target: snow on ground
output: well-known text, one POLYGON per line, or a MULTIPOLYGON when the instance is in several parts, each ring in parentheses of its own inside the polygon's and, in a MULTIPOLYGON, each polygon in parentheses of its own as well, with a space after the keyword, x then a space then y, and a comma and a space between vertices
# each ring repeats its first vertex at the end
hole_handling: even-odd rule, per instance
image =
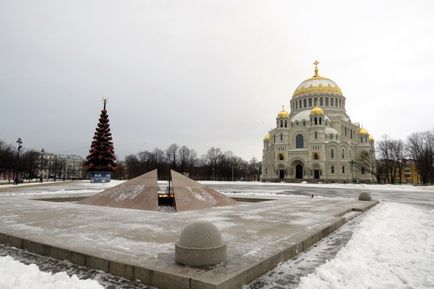
POLYGON ((385 202, 370 211, 366 216, 355 228, 352 238, 342 250, 337 254, 335 258, 316 268, 315 272, 301 279, 298 289, 363 289, 367 288, 376 289, 401 289, 414 288, 423 289, 434 288, 434 208, 427 209, 411 205, 385 202))
POLYGON ((0 288, 5 289, 85 289, 101 289, 105 288, 96 281, 92 280, 81 280, 76 276, 74 275, 70 277, 64 272, 53 274, 45 272, 41 272, 35 264, 27 265, 14 260, 11 256, 7 256, 5 257, 0 257, 0 288))
POLYGON ((200 181, 201 184, 206 185, 237 185, 242 186, 249 185, 274 186, 279 185, 291 187, 305 187, 330 188, 353 189, 380 190, 391 191, 430 191, 434 192, 434 186, 417 186, 405 184, 393 184, 395 185, 387 184, 354 184, 350 183, 348 184, 340 183, 342 184, 336 183, 291 183, 259 182, 241 182, 219 181, 200 181))

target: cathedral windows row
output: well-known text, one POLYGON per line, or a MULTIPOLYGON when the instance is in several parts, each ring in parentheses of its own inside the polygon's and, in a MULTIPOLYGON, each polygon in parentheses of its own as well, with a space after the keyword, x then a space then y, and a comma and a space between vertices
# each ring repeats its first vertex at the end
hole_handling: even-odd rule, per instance
POLYGON ((285 127, 286 128, 288 124, 287 120, 280 120, 280 126, 281 128, 285 127))
POLYGON ((313 107, 318 105, 323 106, 340 107, 344 107, 345 103, 346 102, 342 99, 335 97, 311 97, 302 99, 295 100, 292 104, 292 109, 296 110, 308 107, 313 107))
POLYGON ((314 125, 322 125, 322 117, 315 117, 313 118, 314 120, 314 125))
MULTIPOLYGON (((329 140, 330 138, 331 140, 335 138, 337 141, 339 139, 339 135, 337 133, 335 137, 334 138, 334 134, 331 133, 329 136, 329 140)), ((326 140, 327 139, 327 135, 325 135, 326 140)))
MULTIPOLYGON (((335 155, 335 151, 334 148, 331 148, 330 151, 330 155, 331 159, 334 159, 335 155)), ((342 149, 341 154, 342 159, 345 159, 345 149, 342 149)), ((351 149, 350 151, 350 158, 351 156, 351 149)))
MULTIPOLYGON (((334 174, 335 172, 335 167, 333 166, 330 167, 331 171, 331 174, 334 174)), ((341 170, 342 168, 342 174, 345 174, 345 166, 342 166, 341 170)))
POLYGON ((347 136, 349 131, 350 137, 352 140, 353 138, 353 130, 349 128, 345 127, 344 128, 344 135, 347 136))

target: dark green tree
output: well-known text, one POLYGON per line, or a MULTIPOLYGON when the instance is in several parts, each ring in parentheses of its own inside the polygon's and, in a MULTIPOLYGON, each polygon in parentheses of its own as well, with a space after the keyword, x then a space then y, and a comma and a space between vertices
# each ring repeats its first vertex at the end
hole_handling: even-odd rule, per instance
POLYGON ((98 171, 113 172, 116 165, 115 163, 116 159, 114 152, 112 137, 110 130, 109 120, 106 108, 106 104, 107 100, 104 98, 104 106, 101 112, 99 120, 91 146, 90 151, 88 157, 87 155, 86 167, 89 172, 94 171, 98 171))

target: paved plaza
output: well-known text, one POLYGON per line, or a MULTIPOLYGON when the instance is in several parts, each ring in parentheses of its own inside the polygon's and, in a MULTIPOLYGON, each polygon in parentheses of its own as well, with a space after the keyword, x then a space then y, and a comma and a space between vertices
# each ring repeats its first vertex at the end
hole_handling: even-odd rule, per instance
MULTIPOLYGON (((73 202, 57 202, 42 200, 51 197, 61 198, 82 197, 93 193, 80 188, 73 184, 70 190, 56 191, 52 185, 47 186, 53 190, 51 194, 32 194, 30 188, 26 188, 27 193, 0 192, 0 241, 24 249, 104 271, 133 280, 140 279, 143 283, 162 288, 188 288, 238 288, 267 272, 279 263, 296 255, 339 227, 357 214, 353 211, 364 211, 377 202, 360 202, 354 198, 292 197, 270 196, 258 201, 262 197, 254 196, 256 202, 241 202, 235 206, 219 207, 174 213, 80 205, 73 202), (220 229, 227 244, 227 263, 208 269, 195 269, 174 264, 174 247, 181 231, 186 225, 195 220, 202 220, 212 222, 220 229)), ((244 198, 252 198, 245 193, 244 198)), ((41 191, 48 189, 41 187, 41 191)))

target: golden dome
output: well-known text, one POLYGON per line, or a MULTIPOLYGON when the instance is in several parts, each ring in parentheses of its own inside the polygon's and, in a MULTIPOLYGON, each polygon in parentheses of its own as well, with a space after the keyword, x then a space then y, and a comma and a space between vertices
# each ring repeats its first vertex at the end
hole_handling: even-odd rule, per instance
POLYGON ((271 139, 271 135, 268 133, 264 136, 263 140, 266 141, 270 140, 271 139))
POLYGON ((302 82, 296 89, 293 94, 293 98, 309 94, 330 94, 334 95, 343 96, 342 92, 338 85, 335 82, 328 78, 320 76, 318 73, 318 67, 316 66, 320 63, 317 61, 315 61, 315 75, 312 77, 302 82))
POLYGON ((310 115, 315 116, 323 116, 325 115, 323 109, 319 108, 321 107, 316 106, 311 110, 310 115))
POLYGON ((374 141, 374 139, 372 135, 369 135, 368 140, 370 141, 374 141))
POLYGON ((359 128, 358 133, 359 135, 363 135, 364 136, 369 135, 368 131, 367 130, 363 128, 359 128))
POLYGON ((289 113, 283 109, 281 109, 283 110, 279 112, 277 116, 277 118, 289 118, 289 113))

